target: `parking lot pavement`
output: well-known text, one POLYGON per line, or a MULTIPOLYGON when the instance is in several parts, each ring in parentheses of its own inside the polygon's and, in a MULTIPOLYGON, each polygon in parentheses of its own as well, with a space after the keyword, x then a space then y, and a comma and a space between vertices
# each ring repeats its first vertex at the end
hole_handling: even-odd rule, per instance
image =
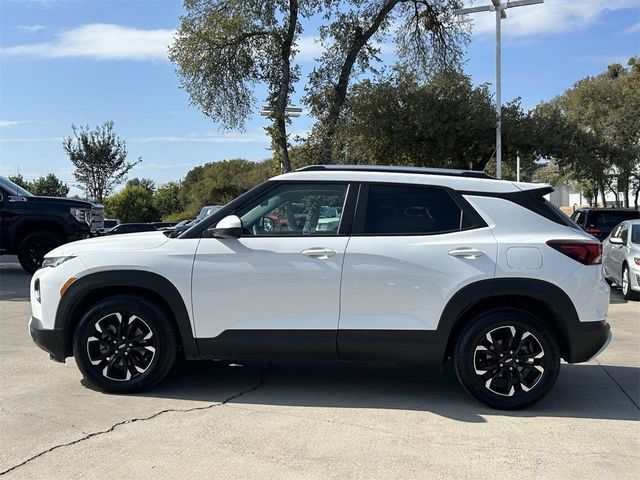
POLYGON ((139 395, 108 395, 85 386, 72 358, 64 364, 54 363, 28 339, 26 320, 29 314, 27 277, 11 257, 0 257, 0 470, 6 478, 130 478, 151 475, 157 478, 294 479, 317 478, 516 478, 520 479, 569 478, 640 478, 640 303, 628 303, 613 291, 609 319, 615 336, 610 346, 597 360, 581 365, 564 365, 554 391, 538 405, 519 413, 490 410, 467 396, 448 368, 444 373, 407 366, 316 365, 280 363, 237 366, 211 362, 183 363, 157 388, 139 395))

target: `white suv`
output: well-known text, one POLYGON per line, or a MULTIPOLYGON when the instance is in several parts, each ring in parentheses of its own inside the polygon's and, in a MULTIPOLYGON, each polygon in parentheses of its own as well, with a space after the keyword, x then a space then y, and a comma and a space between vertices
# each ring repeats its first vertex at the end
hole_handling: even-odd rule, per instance
POLYGON ((363 166, 311 166, 272 179, 252 189, 175 238, 155 232, 90 239, 64 245, 48 253, 43 266, 32 278, 30 331, 35 342, 59 361, 73 355, 85 378, 107 391, 127 392, 150 387, 166 375, 178 355, 188 359, 283 359, 441 364, 451 358, 461 383, 474 396, 492 407, 512 409, 528 406, 545 396, 557 378, 561 358, 571 363, 586 361, 598 354, 611 338, 606 316, 610 290, 603 278, 600 244, 544 199, 551 187, 493 179, 479 172, 415 168, 363 166), (340 217, 323 223, 322 211, 340 217))

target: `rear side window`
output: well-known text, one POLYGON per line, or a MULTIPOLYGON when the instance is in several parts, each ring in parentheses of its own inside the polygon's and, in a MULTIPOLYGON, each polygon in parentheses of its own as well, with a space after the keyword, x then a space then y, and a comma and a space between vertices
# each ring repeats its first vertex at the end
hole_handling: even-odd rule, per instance
POLYGON ((593 211, 589 224, 595 226, 603 228, 611 228, 626 220, 636 219, 640 217, 640 213, 636 211, 593 211))
POLYGON ((362 233, 372 235, 400 235, 433 234, 457 231, 472 227, 472 221, 445 188, 402 185, 370 184, 368 190, 365 219, 362 233))
POLYGON ((580 211, 573 217, 574 221, 579 225, 584 225, 586 215, 584 211, 580 211))

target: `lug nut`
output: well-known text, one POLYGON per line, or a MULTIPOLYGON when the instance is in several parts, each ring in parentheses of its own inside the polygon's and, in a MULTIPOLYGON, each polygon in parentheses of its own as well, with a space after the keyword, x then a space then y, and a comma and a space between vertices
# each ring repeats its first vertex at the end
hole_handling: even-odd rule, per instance
POLYGON ((500 363, 500 367, 503 367, 505 365, 502 363, 500 363))

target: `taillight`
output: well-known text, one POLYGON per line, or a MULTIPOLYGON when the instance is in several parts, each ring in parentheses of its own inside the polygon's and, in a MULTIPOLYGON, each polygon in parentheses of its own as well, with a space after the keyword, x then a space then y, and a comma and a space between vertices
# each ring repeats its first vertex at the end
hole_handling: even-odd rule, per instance
POLYGON ((546 242, 549 246, 575 260, 585 265, 592 265, 601 263, 602 246, 600 242, 585 240, 587 241, 571 240, 551 240, 546 242))
POLYGON ((602 233, 602 231, 600 228, 594 227, 588 227, 585 229, 587 233, 594 235, 598 235, 602 233))

